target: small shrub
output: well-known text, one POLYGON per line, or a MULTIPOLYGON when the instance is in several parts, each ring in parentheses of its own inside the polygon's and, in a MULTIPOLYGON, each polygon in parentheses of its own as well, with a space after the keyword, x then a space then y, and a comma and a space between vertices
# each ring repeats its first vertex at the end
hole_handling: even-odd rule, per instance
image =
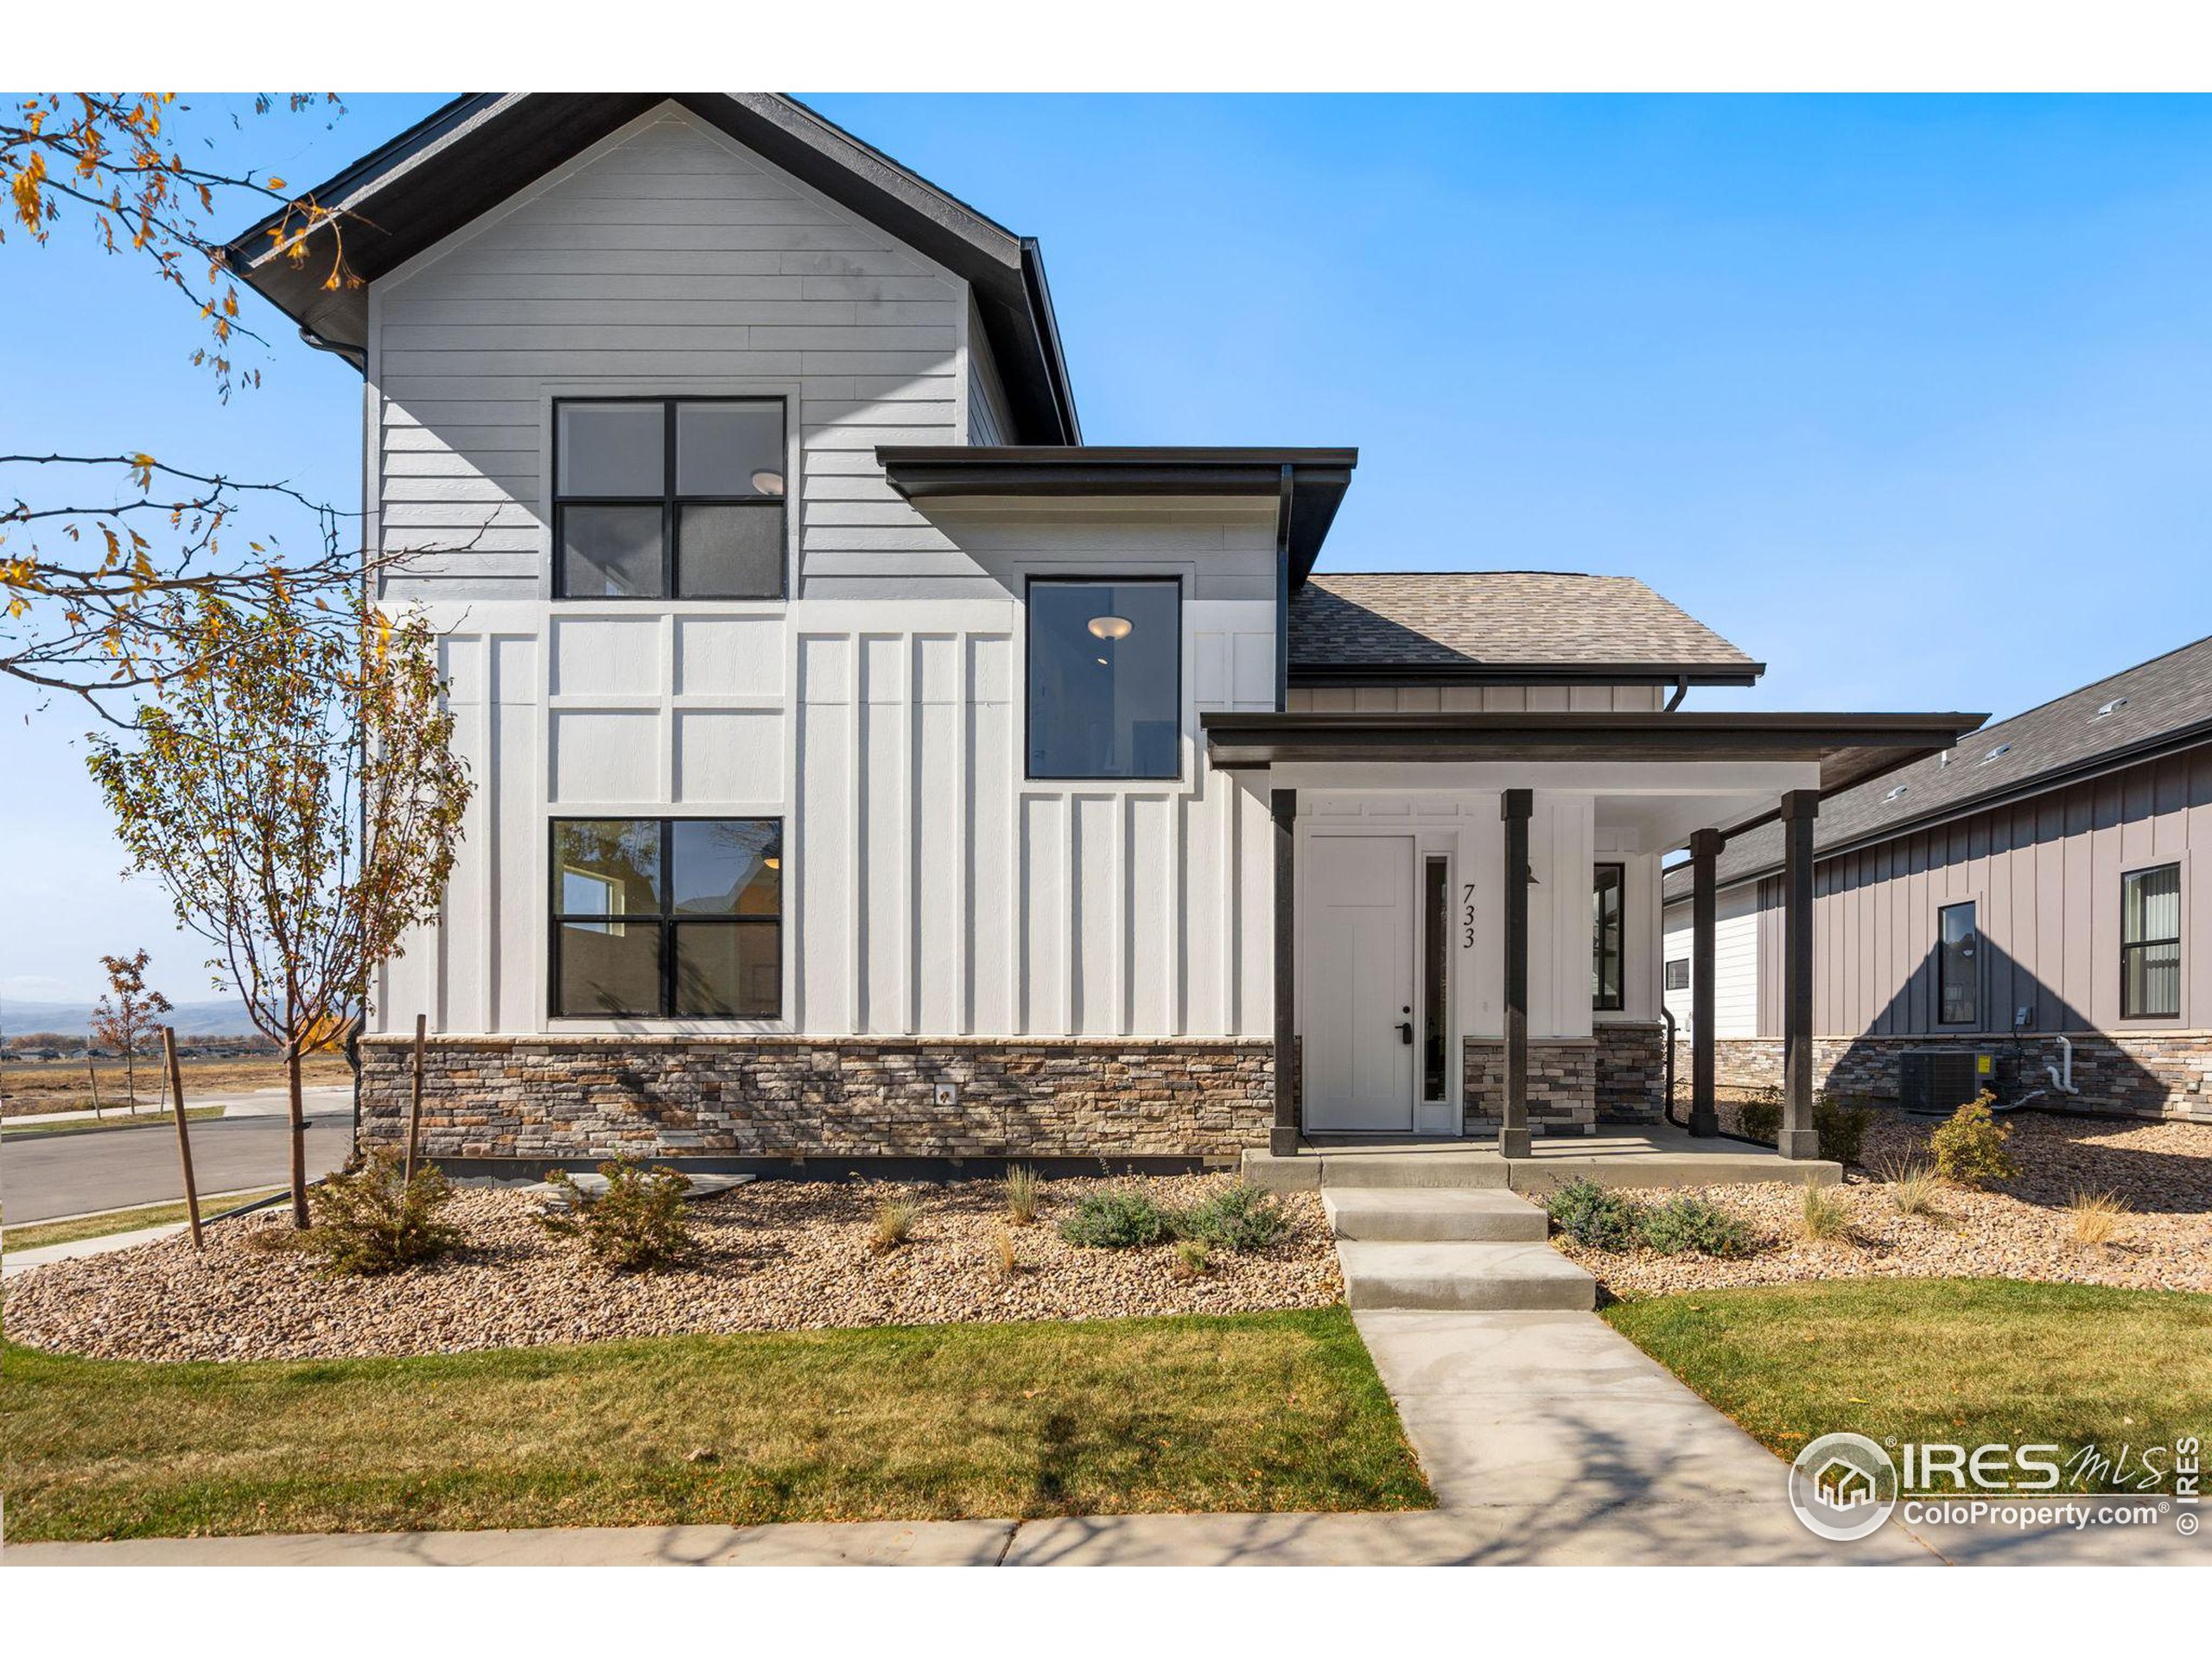
POLYGON ((2075 1192, 2069 1205, 2069 1217, 2072 1235, 2076 1243, 2084 1246, 2101 1246, 2112 1243, 2117 1236, 2121 1218, 2131 1212, 2129 1205, 2114 1192, 2100 1193, 2075 1192))
POLYGON ((1011 1230, 1002 1226, 995 1234, 995 1240, 998 1264, 1002 1276, 1012 1279, 1019 1273, 1021 1265, 1014 1236, 1011 1230))
POLYGON ((1751 1096, 1737 1106, 1738 1133, 1748 1138, 1771 1145, 1777 1143, 1783 1113, 1783 1095, 1779 1089, 1765 1088, 1755 1091, 1751 1096))
POLYGON ((1866 1134, 1874 1121, 1875 1113, 1864 1104, 1847 1104, 1822 1094, 1815 1099, 1815 1122, 1821 1157, 1847 1165, 1858 1163, 1866 1134))
POLYGON ((1929 1143, 1938 1175, 1963 1187, 1978 1188, 1993 1182, 2012 1179, 2018 1173, 2005 1147, 2012 1133, 2012 1126, 1997 1122, 1993 1112, 1993 1096, 1985 1091, 1979 1098, 1961 1107, 1954 1116, 1932 1131, 1929 1143))
POLYGON ((1004 1180, 1003 1192, 1007 1217, 1014 1225, 1025 1227, 1034 1224, 1039 1208, 1038 1182, 1033 1167, 1026 1165, 1009 1166, 1004 1180))
POLYGON ((874 1253, 884 1254, 899 1249, 909 1241, 913 1224, 918 1215, 918 1205, 906 1198, 887 1198, 879 1203, 874 1211, 870 1248, 874 1253))
POLYGON ((1198 1237, 1186 1236, 1179 1239, 1174 1245, 1174 1276, 1183 1280, 1194 1280, 1206 1274, 1211 1269, 1208 1245, 1198 1237))
POLYGON ((1122 1249, 1147 1246, 1158 1243, 1170 1232, 1167 1217, 1150 1198, 1140 1192, 1119 1191, 1085 1197, 1060 1224, 1060 1236, 1071 1244, 1086 1248, 1122 1249))
POLYGON ((1621 1193, 1587 1180, 1579 1180, 1562 1186, 1550 1197, 1548 1206, 1553 1220, 1566 1235, 1578 1243, 1594 1249, 1618 1251, 1632 1249, 1640 1240, 1644 1211, 1642 1205, 1621 1193))
POLYGON ((1910 1157, 1891 1163, 1883 1172, 1892 1205, 1900 1214, 1929 1219, 1938 1219, 1942 1216, 1936 1201, 1943 1183, 1931 1163, 1910 1157))
POLYGON ((441 1171, 426 1165, 417 1169, 411 1182, 404 1179, 404 1161, 397 1152, 378 1147, 355 1170, 332 1174, 308 1193, 313 1227, 297 1243, 337 1274, 378 1274, 446 1255, 460 1243, 459 1230, 436 1218, 453 1194, 441 1171))
POLYGON ((647 1270, 671 1264, 688 1254, 692 1243, 683 1198, 690 1183, 676 1170, 651 1166, 632 1159, 617 1159, 598 1166, 607 1184, 603 1192, 585 1192, 564 1170, 548 1171, 547 1180, 565 1199, 565 1208, 540 1214, 539 1223, 549 1233, 582 1238, 593 1257, 617 1270, 647 1270))
POLYGON ((1742 1218, 1704 1199, 1685 1195, 1670 1198, 1650 1208, 1644 1215, 1641 1235, 1643 1243, 1666 1255, 1692 1254, 1718 1257, 1732 1257, 1749 1254, 1756 1245, 1751 1230, 1742 1218))
POLYGON ((1277 1241, 1290 1226, 1290 1219, 1274 1196, 1254 1184, 1242 1183, 1214 1195, 1170 1218, 1173 1230, 1179 1238, 1234 1253, 1248 1253, 1264 1249, 1277 1241))
POLYGON ((1841 1241, 1848 1238, 1852 1232, 1850 1207, 1839 1189, 1822 1186, 1809 1180, 1802 1187, 1798 1225, 1800 1236, 1808 1241, 1841 1241))

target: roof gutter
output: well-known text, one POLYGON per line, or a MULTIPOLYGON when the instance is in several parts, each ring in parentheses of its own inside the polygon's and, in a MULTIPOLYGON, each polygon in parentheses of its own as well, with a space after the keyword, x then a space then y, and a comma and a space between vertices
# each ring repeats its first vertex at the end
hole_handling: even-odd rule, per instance
POLYGON ((1751 662, 1726 665, 1652 663, 1603 664, 1484 662, 1360 663, 1292 663, 1289 670, 1290 683, 1310 686, 1370 686, 1421 684, 1550 683, 1566 684, 1637 684, 1686 689, 1688 685, 1751 686, 1765 673, 1765 664, 1751 662))

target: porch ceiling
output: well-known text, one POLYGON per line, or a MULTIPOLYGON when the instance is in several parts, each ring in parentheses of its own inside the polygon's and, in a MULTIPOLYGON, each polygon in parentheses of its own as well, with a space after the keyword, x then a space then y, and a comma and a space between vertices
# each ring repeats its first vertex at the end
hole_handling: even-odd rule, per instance
POLYGON ((1236 770, 1323 763, 1416 763, 1424 764, 1602 762, 1649 763, 1792 762, 1815 765, 1821 794, 1851 787, 1925 754, 1946 748, 1981 725, 1986 715, 1966 713, 1677 712, 1297 713, 1213 710, 1200 715, 1211 762, 1217 768, 1236 770))

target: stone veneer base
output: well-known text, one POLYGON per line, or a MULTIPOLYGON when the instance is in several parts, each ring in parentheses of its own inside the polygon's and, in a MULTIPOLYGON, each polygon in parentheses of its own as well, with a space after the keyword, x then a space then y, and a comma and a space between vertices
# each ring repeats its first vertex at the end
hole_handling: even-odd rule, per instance
MULTIPOLYGON (((1980 1049, 1995 1054, 1999 1099, 2012 1100, 2039 1088, 2046 1091, 2034 1105, 2118 1116, 2212 1121, 2212 1032, 2113 1033, 2088 1031, 2063 1033, 2073 1044, 2075 1097, 2050 1090, 2044 1068, 2060 1065, 2061 1048, 2052 1034, 1985 1036, 1817 1037, 1815 1042, 1815 1087, 1843 1095, 1892 1102, 1898 1096, 1898 1055, 1910 1049, 1980 1049)), ((1778 1087, 1782 1080, 1781 1039, 1719 1039, 1715 1045, 1718 1082, 1738 1087, 1778 1087)), ((1681 1039, 1676 1058, 1678 1096, 1689 1074, 1691 1043, 1681 1039)))
MULTIPOLYGON (((1266 1142, 1272 1114, 1272 1043, 1263 1039, 1035 1039, 535 1035, 433 1038, 427 1046, 421 1148, 439 1160, 579 1160, 619 1155, 734 1159, 1225 1159, 1266 1142), (937 1101, 939 1084, 957 1090, 953 1103, 937 1101)), ((385 1035, 361 1043, 361 1131, 365 1144, 397 1144, 405 1134, 412 1040, 385 1035)))

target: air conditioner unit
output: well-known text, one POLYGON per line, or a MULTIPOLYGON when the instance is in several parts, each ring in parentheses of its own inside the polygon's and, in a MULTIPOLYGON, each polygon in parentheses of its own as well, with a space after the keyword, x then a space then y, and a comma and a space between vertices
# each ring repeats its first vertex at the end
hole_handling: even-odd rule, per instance
POLYGON ((1948 1117, 1961 1106, 1974 1101, 1993 1076, 1993 1057, 1968 1049, 1916 1049, 1904 1052, 1899 1057, 1899 1101, 1902 1110, 1911 1115, 1948 1117))

